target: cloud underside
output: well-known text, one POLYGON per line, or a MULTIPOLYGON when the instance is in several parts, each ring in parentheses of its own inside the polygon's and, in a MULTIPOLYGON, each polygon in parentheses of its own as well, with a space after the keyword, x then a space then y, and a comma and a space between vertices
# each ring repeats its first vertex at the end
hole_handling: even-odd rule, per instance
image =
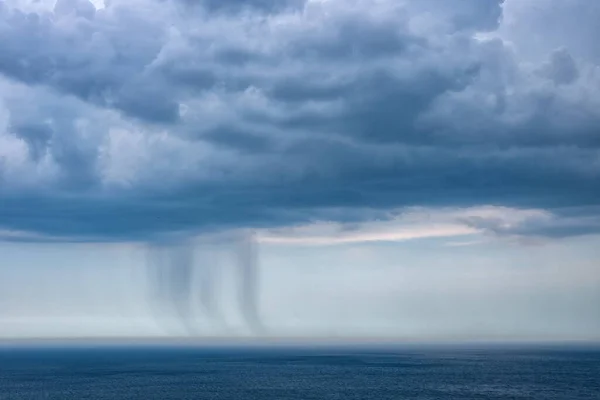
MULTIPOLYGON (((44 1, 8 0, 0 4, 0 232, 13 232, 12 237, 106 240, 147 239, 164 234, 189 233, 246 227, 271 229, 320 221, 348 224, 391 218, 389 213, 423 207, 430 209, 465 209, 485 205, 547 213, 551 217, 511 228, 511 233, 557 237, 597 232, 597 205, 600 194, 600 52, 593 43, 600 15, 600 3, 584 0, 561 0, 558 5, 534 0, 378 0, 271 1, 110 0, 104 3, 74 0, 44 1)), ((462 226, 502 233, 495 220, 473 213, 462 226)))

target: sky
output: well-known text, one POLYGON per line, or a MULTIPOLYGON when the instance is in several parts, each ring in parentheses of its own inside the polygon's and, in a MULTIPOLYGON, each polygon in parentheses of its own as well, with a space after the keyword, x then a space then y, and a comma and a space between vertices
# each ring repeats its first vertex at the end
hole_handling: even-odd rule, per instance
POLYGON ((491 339, 508 340, 600 340, 600 127, 600 24, 600 2, 587 0, 5 0, 0 3, 0 338, 229 336, 394 338, 401 340, 491 339))

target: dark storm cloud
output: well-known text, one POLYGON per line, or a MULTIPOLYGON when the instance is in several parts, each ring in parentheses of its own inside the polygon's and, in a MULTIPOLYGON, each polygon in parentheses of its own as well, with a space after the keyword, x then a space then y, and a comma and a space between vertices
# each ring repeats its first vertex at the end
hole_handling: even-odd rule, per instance
MULTIPOLYGON (((564 44, 551 47, 538 60, 523 62, 518 53, 518 37, 510 45, 493 36, 502 31, 502 1, 496 0, 408 1, 241 2, 117 0, 94 12, 86 0, 68 1, 35 13, 12 2, 0 6, 0 95, 0 226, 6 230, 36 232, 53 236, 96 239, 144 239, 167 232, 193 232, 245 226, 276 226, 322 218, 353 221, 374 217, 370 213, 411 206, 465 206, 486 204, 553 209, 595 205, 600 197, 600 75, 595 59, 564 44)), ((568 233, 586 229, 586 222, 577 227, 538 226, 530 229, 568 233)), ((576 18, 584 5, 574 0, 570 18, 576 18)))

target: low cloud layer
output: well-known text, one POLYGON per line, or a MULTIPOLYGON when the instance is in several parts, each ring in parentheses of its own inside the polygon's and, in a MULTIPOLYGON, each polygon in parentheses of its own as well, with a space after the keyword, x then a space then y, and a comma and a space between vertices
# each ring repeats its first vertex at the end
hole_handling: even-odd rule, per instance
MULTIPOLYGON (((490 204, 524 210, 541 210, 553 217, 519 226, 519 235, 561 236, 598 232, 597 204, 600 192, 600 55, 593 44, 600 8, 592 1, 456 0, 451 7, 447 0, 314 0, 308 1, 114 0, 108 1, 68 0, 48 1, 8 0, 0 4, 0 227, 4 237, 76 240, 148 240, 157 235, 175 235, 242 227, 269 228, 323 221, 351 223, 387 217, 391 211, 408 207, 461 208, 490 204)), ((502 226, 472 218, 466 226, 503 233, 502 226)))

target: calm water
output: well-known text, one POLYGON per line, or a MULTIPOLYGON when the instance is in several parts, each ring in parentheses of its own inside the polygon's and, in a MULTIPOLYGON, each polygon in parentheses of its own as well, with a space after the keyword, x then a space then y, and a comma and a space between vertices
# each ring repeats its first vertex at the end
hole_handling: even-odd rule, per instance
POLYGON ((233 349, 168 348, 164 347, 130 348, 102 347, 104 348, 34 349, 0 348, 0 399, 213 399, 377 399, 600 399, 600 350, 556 348, 550 349, 452 349, 448 348, 342 349, 233 349))

